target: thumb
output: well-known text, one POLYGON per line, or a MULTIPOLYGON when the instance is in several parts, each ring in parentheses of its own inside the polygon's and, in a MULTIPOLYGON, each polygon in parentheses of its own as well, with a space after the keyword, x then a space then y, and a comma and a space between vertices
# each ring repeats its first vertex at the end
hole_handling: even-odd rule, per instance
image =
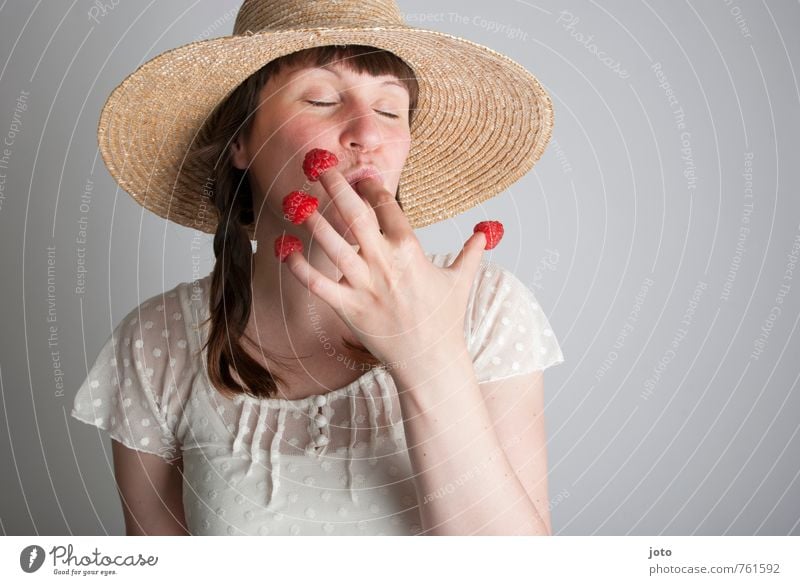
POLYGON ((464 246, 452 263, 449 268, 453 271, 457 273, 459 278, 467 278, 469 282, 473 281, 482 260, 486 243, 486 235, 481 231, 475 231, 465 243, 464 246))

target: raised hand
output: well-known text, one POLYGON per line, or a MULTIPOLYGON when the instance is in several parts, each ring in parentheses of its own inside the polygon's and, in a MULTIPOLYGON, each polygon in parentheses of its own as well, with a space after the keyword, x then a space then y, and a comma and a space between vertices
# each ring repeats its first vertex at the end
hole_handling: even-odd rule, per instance
POLYGON ((485 248, 495 247, 504 233, 500 222, 480 222, 450 267, 438 267, 429 260, 394 195, 372 177, 359 181, 354 189, 336 167, 337 159, 316 148, 306 159, 323 163, 303 165, 308 177, 318 178, 358 243, 358 252, 331 225, 318 211, 310 195, 292 191, 283 201, 287 220, 302 224, 309 231, 344 276, 337 282, 322 275, 304 258, 298 239, 288 235, 279 237, 276 243, 276 254, 308 289, 331 306, 364 346, 384 363, 413 361, 433 349, 442 353, 449 347, 461 347, 464 343, 463 327, 469 294, 485 248))

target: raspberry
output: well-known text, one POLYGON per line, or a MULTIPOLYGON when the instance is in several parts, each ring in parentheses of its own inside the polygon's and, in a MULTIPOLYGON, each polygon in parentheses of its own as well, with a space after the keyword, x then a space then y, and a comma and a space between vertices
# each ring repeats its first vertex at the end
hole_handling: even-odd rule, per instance
POLYGON ((497 246, 504 234, 504 228, 501 222, 497 221, 482 221, 475 225, 473 232, 481 231, 485 234, 486 240, 485 250, 490 250, 497 246))
POLYGON ((303 248, 301 240, 295 236, 286 234, 277 238, 275 242, 275 253, 281 262, 285 262, 287 257, 293 252, 297 251, 302 252, 303 248))
POLYGON ((303 191, 293 191, 286 196, 283 201, 284 218, 298 225, 303 223, 318 207, 319 202, 318 199, 303 191))
POLYGON ((310 181, 317 181, 320 175, 330 168, 338 164, 338 158, 331 152, 323 149, 315 148, 306 153, 303 163, 303 170, 310 181))

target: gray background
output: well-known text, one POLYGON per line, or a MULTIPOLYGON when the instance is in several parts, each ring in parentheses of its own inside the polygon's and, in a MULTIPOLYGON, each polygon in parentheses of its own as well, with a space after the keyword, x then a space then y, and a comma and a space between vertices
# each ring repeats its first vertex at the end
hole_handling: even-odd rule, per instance
MULTIPOLYGON (((567 362, 545 372, 553 532, 564 535, 623 534, 800 535, 799 338, 800 268, 787 275, 792 248, 800 246, 800 204, 798 200, 800 13, 798 2, 715 1, 481 2, 402 0, 398 4, 410 23, 464 37, 505 53, 531 70, 553 97, 556 119, 553 141, 534 170, 499 197, 452 220, 417 231, 426 251, 456 251, 477 220, 500 219, 508 229, 503 244, 486 256, 514 271, 537 295, 560 341, 567 362), (744 175, 749 152, 752 156, 752 192, 744 175), (668 102, 665 78, 678 103, 668 102)), ((110 9, 91 20, 92 1, 8 1, 0 3, 0 140, 13 134, 0 200, 2 335, 0 357, 0 491, 0 528, 4 534, 123 534, 122 512, 114 486, 109 437, 67 416, 75 393, 103 342, 123 315, 146 298, 193 277, 193 263, 200 262, 202 276, 212 269, 211 237, 166 222, 136 205, 111 179, 98 156, 95 133, 100 108, 110 91, 141 63, 163 51, 197 39, 230 34, 239 0, 106 1, 110 9), (87 216, 86 289, 76 294, 80 216, 87 216), (48 248, 52 245, 55 261, 48 291, 48 248), (13 121, 22 92, 28 92, 25 111, 13 121), (89 207, 80 208, 89 180, 92 187, 89 207), (200 256, 190 244, 202 240, 200 256)))

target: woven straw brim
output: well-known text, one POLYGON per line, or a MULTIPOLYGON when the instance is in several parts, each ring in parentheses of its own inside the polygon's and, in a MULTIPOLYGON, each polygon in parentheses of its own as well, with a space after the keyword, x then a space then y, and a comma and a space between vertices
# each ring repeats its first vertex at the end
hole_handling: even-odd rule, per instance
POLYGON ((214 234, 218 221, 217 211, 204 189, 211 169, 191 169, 183 165, 188 149, 215 106, 250 75, 275 58, 314 46, 356 44, 378 47, 398 55, 414 70, 419 82, 418 108, 411 126, 411 149, 400 180, 400 200, 410 224, 417 229, 459 214, 499 194, 528 172, 541 156, 551 137, 554 112, 549 95, 531 73, 510 58, 470 41, 439 32, 399 26, 364 29, 310 29, 291 31, 268 31, 196 42, 166 52, 142 65, 113 91, 102 110, 98 131, 99 148, 110 174, 139 204, 162 217, 188 227, 214 234))

